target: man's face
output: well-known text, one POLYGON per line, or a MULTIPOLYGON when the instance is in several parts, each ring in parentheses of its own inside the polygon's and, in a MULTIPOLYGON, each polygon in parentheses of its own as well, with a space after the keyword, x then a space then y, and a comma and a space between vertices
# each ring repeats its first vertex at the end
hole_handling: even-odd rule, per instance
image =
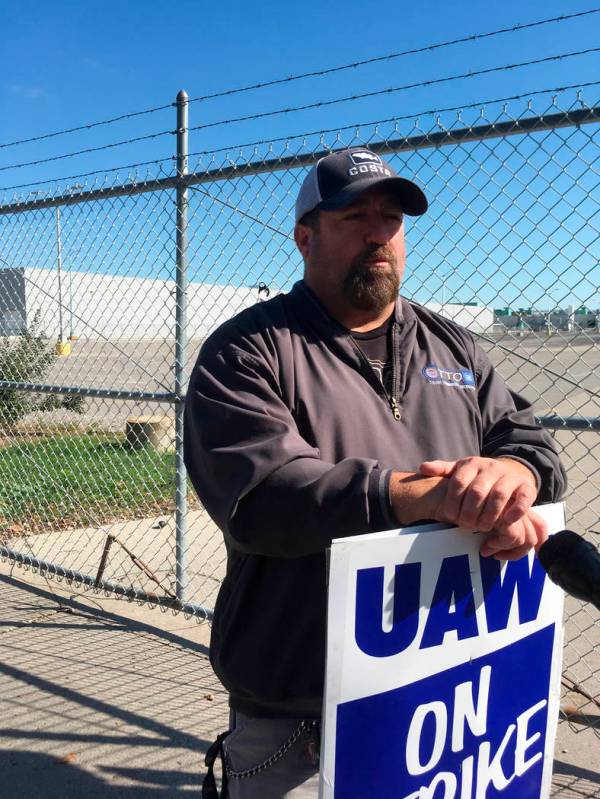
POLYGON ((346 304, 357 310, 379 312, 395 301, 403 275, 406 257, 402 213, 392 193, 384 186, 365 191, 350 207, 337 211, 320 211, 318 223, 313 227, 297 224, 295 232, 296 242, 305 260, 305 279, 313 291, 326 302, 336 302, 346 304))

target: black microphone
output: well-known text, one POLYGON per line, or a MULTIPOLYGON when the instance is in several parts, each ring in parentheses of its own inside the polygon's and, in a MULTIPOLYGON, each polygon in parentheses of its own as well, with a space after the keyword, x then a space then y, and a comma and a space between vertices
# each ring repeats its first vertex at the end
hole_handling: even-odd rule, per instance
POLYGON ((537 552, 538 559, 551 580, 569 594, 577 598, 590 603, 600 610, 600 554, 594 546, 577 533, 569 530, 563 530, 550 536, 537 552))

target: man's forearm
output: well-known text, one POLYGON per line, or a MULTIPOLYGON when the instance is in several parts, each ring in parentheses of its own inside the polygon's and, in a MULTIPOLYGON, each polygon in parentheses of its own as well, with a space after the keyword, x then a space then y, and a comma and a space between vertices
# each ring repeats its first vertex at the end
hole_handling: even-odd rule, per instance
POLYGON ((420 520, 428 519, 443 521, 440 511, 446 496, 446 492, 449 481, 443 477, 424 477, 418 474, 405 472, 393 472, 390 481, 390 500, 394 514, 400 524, 410 524, 420 520))

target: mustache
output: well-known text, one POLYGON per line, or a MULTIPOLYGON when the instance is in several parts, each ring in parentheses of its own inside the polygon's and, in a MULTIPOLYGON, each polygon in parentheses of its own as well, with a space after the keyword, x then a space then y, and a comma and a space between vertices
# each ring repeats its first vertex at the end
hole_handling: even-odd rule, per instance
POLYGON ((378 260, 386 260, 392 266, 396 266, 396 256, 392 248, 388 245, 372 245, 361 252, 352 262, 352 272, 358 272, 371 262, 378 260))

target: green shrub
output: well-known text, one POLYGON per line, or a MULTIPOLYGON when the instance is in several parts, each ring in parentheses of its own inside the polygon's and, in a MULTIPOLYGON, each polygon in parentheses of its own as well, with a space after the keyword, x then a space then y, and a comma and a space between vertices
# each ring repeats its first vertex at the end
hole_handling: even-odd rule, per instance
MULTIPOLYGON (((50 368, 58 357, 53 351, 50 344, 40 330, 39 311, 28 328, 24 328, 20 336, 13 339, 3 338, 0 350, 0 380, 36 383, 42 383, 50 368)), ((11 388, 0 388, 0 429, 12 429, 26 414, 36 411, 44 411, 62 408, 82 413, 85 407, 83 397, 74 394, 60 395, 43 395, 11 388)))

